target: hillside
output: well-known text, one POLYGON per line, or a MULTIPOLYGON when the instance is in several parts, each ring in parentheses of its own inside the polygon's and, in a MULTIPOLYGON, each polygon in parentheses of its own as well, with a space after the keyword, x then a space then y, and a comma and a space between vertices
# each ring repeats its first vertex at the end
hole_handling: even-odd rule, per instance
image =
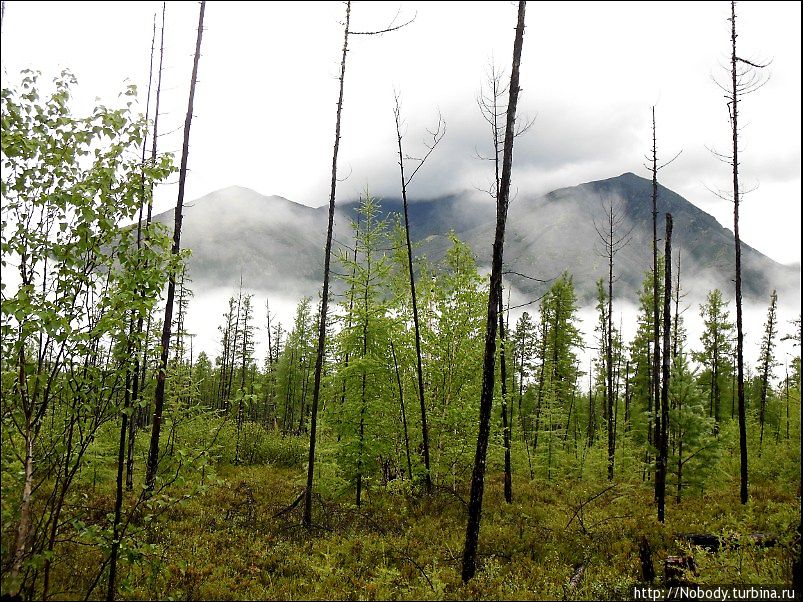
MULTIPOLYGON (((630 231, 630 242, 616 257, 616 296, 634 298, 651 260, 651 181, 629 173, 612 178, 560 189, 539 197, 522 194, 510 205, 505 251, 506 269, 548 282, 544 283, 510 274, 510 282, 524 294, 537 295, 564 270, 573 274, 579 298, 584 301, 593 299, 596 280, 607 273, 606 260, 597 252, 600 243, 594 224, 604 224, 604 203, 613 202, 623 217, 622 231, 630 231)), ((236 286, 241 272, 249 287, 259 290, 279 290, 292 295, 315 295, 321 282, 327 207, 311 208, 277 196, 263 196, 247 188, 230 187, 205 196, 186 206, 181 244, 193 251, 189 264, 195 288, 236 286)), ((733 234, 713 217, 668 188, 659 185, 659 236, 663 229, 663 212, 670 211, 674 218, 674 249, 680 252, 683 289, 700 296, 715 286, 727 291, 732 288, 734 255, 733 234)), ((451 196, 409 203, 413 239, 419 243, 416 252, 438 262, 448 246, 448 234, 451 229, 472 247, 482 267, 489 264, 495 212, 493 204, 451 196)), ((799 268, 779 264, 748 245, 743 245, 744 295, 747 300, 765 301, 773 287, 799 297, 799 268)), ((356 199, 340 204, 336 215, 335 250, 350 240, 349 222, 357 209, 356 199)), ((401 213, 400 199, 382 199, 383 213, 401 213)), ((171 210, 155 217, 163 223, 172 224, 171 210)))

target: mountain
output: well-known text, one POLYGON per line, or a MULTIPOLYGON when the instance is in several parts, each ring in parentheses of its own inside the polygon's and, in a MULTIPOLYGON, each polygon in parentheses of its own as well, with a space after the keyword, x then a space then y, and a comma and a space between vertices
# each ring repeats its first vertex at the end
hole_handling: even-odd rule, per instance
MULTIPOLYGON (((578 295, 584 303, 594 298, 596 280, 607 275, 606 259, 597 253, 600 243, 596 229, 605 223, 604 203, 613 204, 622 221, 619 232, 629 234, 630 242, 615 257, 615 296, 635 299, 645 272, 651 265, 652 218, 651 213, 652 181, 628 173, 612 178, 560 189, 539 197, 521 195, 510 204, 505 246, 505 269, 514 272, 507 280, 525 296, 538 296, 563 270, 573 274, 578 295)), ((241 271, 248 288, 283 292, 289 296, 316 295, 321 283, 328 207, 310 208, 277 196, 266 197, 246 188, 231 187, 206 195, 185 207, 181 246, 193 249, 189 267, 195 289, 237 286, 241 271)), ((663 212, 670 211, 674 219, 673 254, 681 256, 681 285, 697 299, 716 286, 726 292, 732 289, 734 254, 733 234, 715 219, 673 191, 659 185, 659 238, 664 230, 663 212)), ((450 229, 473 248, 480 266, 489 266, 495 221, 495 207, 490 200, 483 202, 452 195, 429 200, 416 200, 409 205, 413 241, 418 241, 417 252, 436 262, 446 253, 450 229)), ((742 253, 744 298, 766 302, 772 288, 793 291, 799 299, 800 266, 783 266, 745 244, 742 253)), ((350 222, 356 212, 358 201, 341 203, 336 213, 333 252, 346 247, 351 239, 350 222)), ((382 212, 390 216, 402 213, 401 200, 390 198, 381 200, 382 212)), ((172 210, 156 216, 156 220, 172 226, 172 210)))

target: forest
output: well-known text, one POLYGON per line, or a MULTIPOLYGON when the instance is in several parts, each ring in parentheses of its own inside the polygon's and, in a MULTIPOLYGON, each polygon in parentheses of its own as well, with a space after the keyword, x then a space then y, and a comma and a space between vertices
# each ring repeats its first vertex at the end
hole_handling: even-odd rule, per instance
POLYGON ((780 283, 770 283, 759 345, 745 345, 739 208, 746 190, 738 169, 751 161, 739 137, 753 116, 741 101, 766 83, 768 65, 742 51, 736 2, 722 2, 721 43, 730 60, 716 81, 731 126, 721 131, 719 165, 733 187, 720 194, 733 208, 733 288, 708 290, 692 305, 674 235, 683 227, 662 205, 658 179, 678 155, 660 147, 660 112, 653 107, 643 146, 653 188, 648 205, 652 231, 638 299, 625 299, 618 289, 617 259, 634 240, 617 200, 606 198, 593 225, 606 277, 597 280, 593 333, 584 338, 574 274, 567 271, 544 283, 544 293, 522 308, 511 301, 505 237, 509 204, 516 193, 515 145, 533 123, 517 112, 520 91, 533 86, 521 69, 526 19, 537 19, 538 4, 519 1, 511 24, 512 61, 492 68, 474 107, 487 132, 485 161, 496 218, 489 269, 453 231, 441 260, 423 255, 409 222, 408 195, 450 131, 438 115, 422 150, 409 150, 400 96, 394 105, 399 213, 384 213, 381 199, 366 187, 352 216, 347 242, 332 235, 341 171, 337 158, 349 105, 348 68, 355 37, 378 43, 415 25, 415 15, 366 31, 351 25, 360 3, 343 2, 328 190, 328 220, 319 293, 299 299, 291 322, 281 323, 271 298, 258 295, 243 277, 217 315, 217 350, 198 350, 186 321, 196 291, 181 238, 186 181, 193 177, 191 133, 197 80, 203 69, 206 2, 199 3, 180 153, 159 148, 166 9, 153 16, 147 91, 128 86, 117 99, 80 115, 72 107, 78 79, 67 69, 51 80, 34 70, 4 77, 2 93, 2 525, 0 539, 2 600, 635 599, 644 585, 671 597, 673 585, 701 592, 708 586, 770 587, 801 599, 801 321, 779 317, 780 283), (174 178, 179 182, 172 226, 154 220, 154 191, 174 178), (618 323, 617 305, 629 302, 639 308, 633 330, 618 323), (684 323, 693 312, 703 324, 700 336, 690 336, 684 323), (778 351, 781 343, 795 348, 788 363, 778 351))

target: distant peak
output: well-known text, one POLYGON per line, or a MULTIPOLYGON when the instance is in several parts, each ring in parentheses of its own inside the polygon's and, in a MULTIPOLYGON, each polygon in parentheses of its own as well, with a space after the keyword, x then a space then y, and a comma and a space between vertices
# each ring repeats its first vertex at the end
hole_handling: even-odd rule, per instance
POLYGON ((611 178, 607 180, 601 180, 604 181, 614 181, 618 180, 635 181, 648 181, 647 179, 632 172, 627 171, 618 176, 611 178))

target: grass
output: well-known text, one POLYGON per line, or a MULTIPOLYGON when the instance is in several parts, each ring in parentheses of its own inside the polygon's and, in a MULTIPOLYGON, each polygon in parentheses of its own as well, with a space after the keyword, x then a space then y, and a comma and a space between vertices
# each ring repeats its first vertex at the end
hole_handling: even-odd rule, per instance
MULTIPOLYGON (((356 508, 350 496, 333 499, 315 495, 313 529, 301 528, 301 505, 281 513, 300 493, 299 469, 260 465, 244 467, 221 466, 216 483, 186 502, 172 506, 140 534, 151 544, 139 559, 122 564, 121 594, 124 598, 194 600, 293 599, 628 599, 631 587, 642 580, 638 546, 643 536, 649 541, 656 573, 661 578, 663 558, 670 554, 693 553, 698 570, 691 578, 698 583, 778 584, 791 581, 792 533, 799 518, 798 499, 788 491, 769 482, 753 485, 751 502, 739 505, 736 483, 704 495, 690 495, 680 506, 669 502, 665 526, 656 522, 651 484, 632 483, 609 486, 607 482, 514 480, 514 503, 503 503, 501 474, 491 474, 487 483, 479 551, 480 561, 477 577, 464 586, 460 579, 462 546, 465 533, 467 492, 439 489, 431 495, 414 494, 400 484, 368 487, 362 507, 356 508), (765 549, 747 545, 714 553, 691 549, 674 535, 689 532, 744 535, 761 531, 779 536, 781 544, 765 549), (581 581, 574 589, 568 585, 578 566, 585 566, 581 581)), ((83 579, 97 569, 100 551, 76 545, 69 566, 61 562, 56 578, 70 584, 66 591, 81 591, 83 579)), ((111 507, 111 482, 91 495, 90 506, 111 507)))

